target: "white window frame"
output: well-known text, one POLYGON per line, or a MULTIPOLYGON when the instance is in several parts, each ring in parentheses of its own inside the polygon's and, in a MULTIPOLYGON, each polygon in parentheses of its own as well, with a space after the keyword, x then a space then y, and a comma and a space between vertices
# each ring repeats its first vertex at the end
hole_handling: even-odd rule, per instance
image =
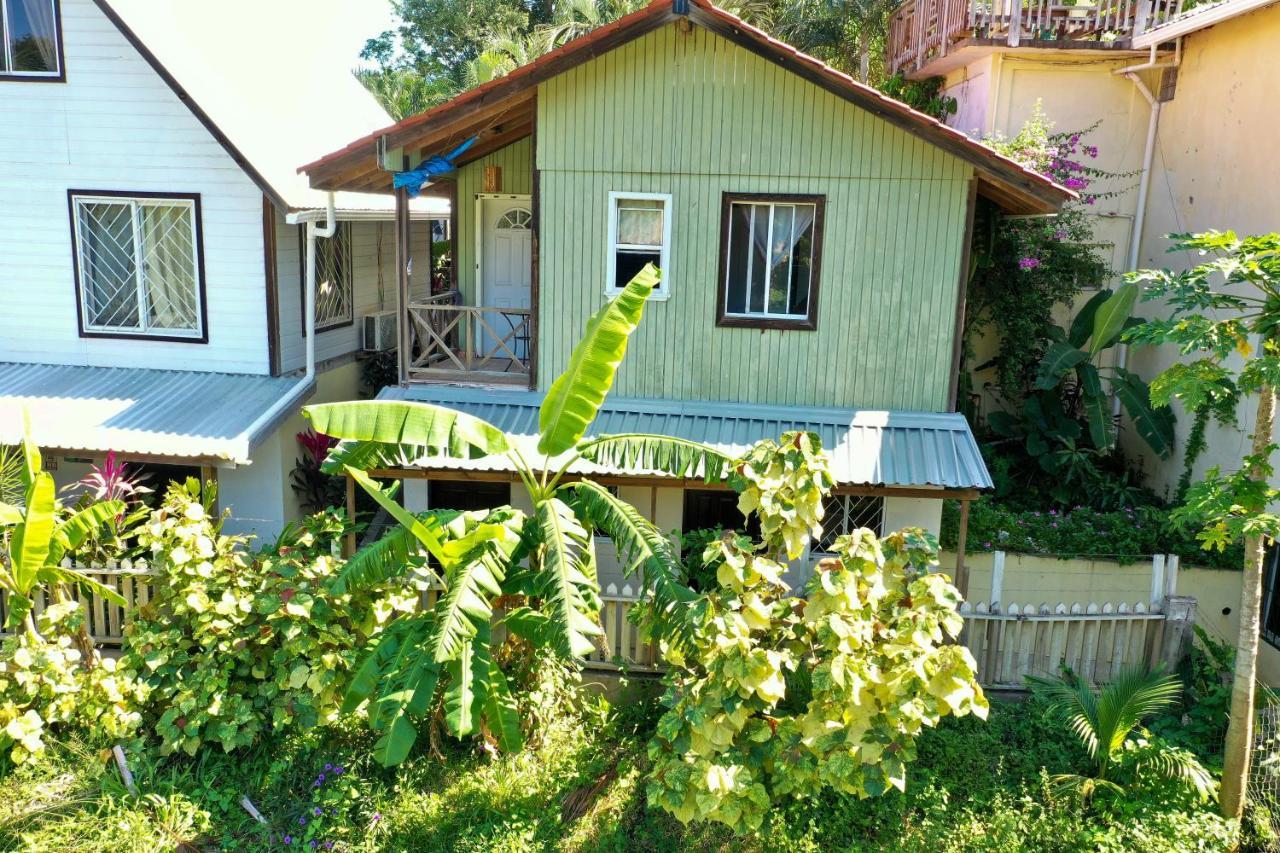
POLYGON ((659 285, 651 295, 650 300, 666 300, 670 297, 672 225, 672 195, 668 193, 650 193, 623 191, 609 191, 608 196, 608 221, 605 294, 611 298, 621 292, 626 283, 616 283, 616 263, 619 202, 630 200, 641 201, 662 201, 663 225, 663 244, 659 246, 626 245, 630 248, 640 248, 659 252, 662 275, 659 285))
POLYGON ((3 36, 3 43, 0 43, 0 54, 3 58, 3 68, 0 68, 0 80, 7 79, 60 80, 64 79, 63 60, 63 38, 60 13, 60 5, 58 0, 48 0, 52 17, 56 68, 52 71, 24 71, 14 70, 9 37, 10 30, 9 21, 9 5, 14 0, 0 0, 0 32, 3 36))
POLYGON ((135 337, 146 339, 171 339, 176 341, 203 343, 207 341, 205 310, 205 285, 202 266, 202 240, 199 203, 197 197, 169 196, 136 196, 72 191, 70 195, 71 213, 81 331, 84 336, 135 337), (86 285, 87 267, 84 255, 81 228, 81 205, 86 203, 128 205, 133 219, 134 280, 137 291, 139 324, 134 326, 95 324, 90 322, 86 285), (155 328, 148 326, 145 308, 149 303, 144 274, 145 266, 142 262, 142 236, 137 225, 137 211, 140 206, 180 206, 188 210, 192 227, 192 246, 191 271, 195 289, 193 296, 195 315, 194 329, 155 328))
MULTIPOLYGON (((729 230, 724 250, 727 256, 731 253, 733 232, 733 208, 737 206, 763 206, 769 208, 769 236, 765 244, 771 247, 773 243, 772 234, 777 207, 810 207, 814 209, 814 217, 810 228, 817 228, 819 209, 818 203, 807 201, 756 201, 731 199, 729 203, 729 230)), ((724 291, 725 317, 742 320, 777 320, 803 322, 809 319, 809 311, 802 314, 765 311, 755 312, 748 310, 744 312, 732 312, 728 308, 730 264, 725 260, 725 279, 720 283, 724 291)), ((749 251, 747 269, 747 305, 751 303, 751 272, 755 254, 749 251)), ((816 253, 816 246, 810 257, 810 276, 806 305, 813 297, 813 269, 816 253)), ((795 262, 788 266, 788 301, 789 303, 795 262)), ((755 221, 753 216, 747 238, 750 246, 754 241, 755 221)), ((766 306, 769 283, 766 277, 765 286, 766 306)))

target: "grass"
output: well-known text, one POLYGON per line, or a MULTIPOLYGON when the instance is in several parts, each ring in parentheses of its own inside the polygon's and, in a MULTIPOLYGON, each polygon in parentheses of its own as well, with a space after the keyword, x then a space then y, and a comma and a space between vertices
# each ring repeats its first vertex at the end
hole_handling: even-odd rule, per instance
POLYGON ((647 808, 644 796, 644 743, 659 710, 653 702, 627 701, 610 710, 559 718, 545 728, 538 743, 522 754, 492 758, 466 744, 442 743, 443 757, 431 757, 426 743, 398 772, 375 767, 368 757, 373 742, 359 720, 285 740, 265 748, 232 755, 209 749, 195 758, 158 756, 136 745, 129 751, 140 794, 129 795, 105 752, 77 741, 61 741, 38 769, 19 769, 0 781, 0 850, 100 851, 310 849, 305 831, 341 850, 511 851, 1126 850, 1224 849, 1225 832, 1208 807, 1167 791, 1147 793, 1112 809, 1083 813, 1077 805, 1053 802, 1044 791, 1045 774, 1078 768, 1082 754, 1069 735, 1046 721, 1035 702, 995 705, 989 722, 953 719, 923 736, 906 792, 864 801, 831 794, 777 808, 757 835, 739 840, 717 825, 684 827, 666 814, 647 808), (344 768, 340 783, 331 772, 323 789, 337 805, 303 829, 297 821, 314 813, 315 780, 326 765, 344 768), (238 803, 247 794, 272 824, 263 828, 238 803))

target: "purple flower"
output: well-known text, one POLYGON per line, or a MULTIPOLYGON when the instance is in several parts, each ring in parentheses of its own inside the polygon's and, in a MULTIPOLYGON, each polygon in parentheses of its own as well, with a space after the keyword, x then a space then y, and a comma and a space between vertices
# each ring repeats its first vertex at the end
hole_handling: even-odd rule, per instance
POLYGON ((332 849, 335 843, 331 840, 327 841, 326 841, 324 845, 325 849, 332 849))
POLYGON ((317 789, 321 787, 321 782, 317 780, 313 784, 313 788, 317 789))
POLYGON ((333 765, 329 763, 326 763, 324 767, 324 772, 328 772, 333 770, 333 765))
POLYGON ((1029 270, 1034 269, 1041 265, 1041 261, 1037 258, 1031 257, 1024 257, 1019 260, 1019 267, 1023 270, 1029 270))
POLYGON ((1077 190, 1083 189, 1087 184, 1087 182, 1080 178, 1073 177, 1065 179, 1064 184, 1068 189, 1077 190))
POLYGON ((344 773, 345 769, 343 766, 339 765, 334 770, 335 775, 340 775, 344 773))
POLYGON ((324 773, 320 773, 317 778, 317 782, 323 783, 325 781, 326 777, 324 773))
POLYGON ((283 839, 283 843, 287 846, 291 845, 293 840, 291 835, 286 835, 283 839))
POLYGON ((1070 142, 1073 146, 1078 144, 1080 140, 1079 134, 1073 134, 1070 138, 1070 142))
POLYGON ((376 811, 372 817, 372 822, 379 822, 382 818, 381 814, 376 811))
POLYGON ((313 815, 318 816, 322 815, 323 811, 320 807, 316 806, 313 810, 313 815))
POLYGON ((301 826, 305 826, 307 822, 305 817, 299 817, 298 820, 298 824, 301 826))
POLYGON ((1061 241, 1067 239, 1068 233, 1064 230, 1059 229, 1054 231, 1053 235, 1055 240, 1061 241))
POLYGON ((310 846, 313 850, 318 848, 319 844, 317 840, 314 839, 309 842, 310 846))

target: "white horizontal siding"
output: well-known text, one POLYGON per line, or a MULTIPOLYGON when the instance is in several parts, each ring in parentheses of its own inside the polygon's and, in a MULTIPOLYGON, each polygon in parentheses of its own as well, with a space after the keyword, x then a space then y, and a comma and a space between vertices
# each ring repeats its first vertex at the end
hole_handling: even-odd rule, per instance
MULTIPOLYGON (((320 362, 360 350, 360 316, 382 310, 391 310, 396 307, 395 254, 395 233, 393 221, 381 222, 355 222, 351 224, 352 234, 354 286, 354 324, 318 333, 315 358, 320 362), (378 240, 379 224, 382 232, 380 254, 378 240), (379 269, 382 277, 381 295, 378 286, 379 269)), ((301 296, 302 262, 302 226, 290 226, 278 214, 276 227, 277 239, 277 269, 279 292, 281 367, 286 371, 304 368, 305 340, 302 333, 303 311, 301 296)), ((411 248, 415 260, 411 278, 411 293, 414 298, 424 297, 430 293, 429 258, 430 222, 414 220, 411 224, 411 248)))
POLYGON ((260 190, 91 0, 61 0, 67 76, 66 83, 0 82, 0 302, 0 360, 261 373, 268 371, 260 190), (200 193, 201 199, 209 343, 202 344, 78 337, 67 189, 200 193))

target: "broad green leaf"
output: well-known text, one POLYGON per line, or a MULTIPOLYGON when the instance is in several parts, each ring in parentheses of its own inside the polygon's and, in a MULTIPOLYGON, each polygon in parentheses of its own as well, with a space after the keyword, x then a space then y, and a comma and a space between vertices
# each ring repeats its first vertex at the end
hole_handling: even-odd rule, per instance
POLYGON ((24 437, 22 443, 22 450, 24 462, 23 473, 23 483, 26 488, 30 489, 43 469, 42 457, 39 448, 31 437, 30 414, 28 410, 23 408, 23 417, 24 437))
POLYGON ((698 595, 682 583, 679 577, 679 562, 671 541, 631 504, 618 498, 596 483, 585 480, 565 486, 562 490, 596 528, 612 541, 627 574, 640 573, 645 585, 651 588, 653 599, 650 614, 653 620, 652 633, 674 645, 685 645, 693 639, 692 604, 698 595))
POLYGON ((444 665, 450 679, 445 689, 444 704, 446 726, 455 737, 463 737, 476 733, 488 699, 489 677, 492 664, 490 653, 491 632, 489 626, 484 624, 470 643, 463 646, 458 657, 444 665))
POLYGON ((447 564, 448 560, 444 554, 440 537, 440 524, 439 519, 429 516, 420 519, 399 505, 362 471, 348 467, 345 471, 384 509, 403 526, 412 532, 415 537, 425 546, 430 554, 443 564, 447 564))
POLYGON ((36 581, 36 573, 48 563, 55 526, 54 514, 56 505, 54 478, 46 472, 37 470, 33 473, 26 493, 24 522, 16 527, 10 537, 10 552, 11 568, 19 593, 27 595, 36 581))
POLYGON ((429 709, 439 678, 439 667, 431 660, 425 640, 431 629, 431 620, 415 619, 396 647, 395 655, 381 681, 381 692, 373 704, 370 715, 372 729, 385 732, 375 745, 375 757, 385 766, 393 766, 402 762, 409 755, 418 733, 409 716, 423 716, 429 709))
POLYGON ((305 407, 303 411, 318 433, 359 444, 347 446, 343 463, 357 467, 361 455, 381 455, 407 447, 419 450, 418 455, 476 458, 504 453, 509 449, 507 438, 501 430, 481 419, 450 408, 414 401, 379 401, 375 400, 322 404, 305 407))
POLYGON ((417 737, 417 728, 402 713, 392 719, 386 731, 374 744, 374 756, 385 767, 395 766, 404 761, 412 749, 417 737))
POLYGON ((1138 285, 1131 283, 1125 283, 1119 288, 1098 307, 1094 319, 1093 328, 1088 351, 1090 357, 1096 356, 1100 351, 1113 344, 1125 327, 1138 296, 1138 285))
MULTIPOLYGON (((361 548, 350 558, 330 584, 330 589, 334 594, 341 595, 353 590, 377 585, 395 577, 400 577, 425 562, 417 536, 405 526, 397 526, 387 532, 379 539, 361 548)), ((437 510, 417 515, 418 519, 433 530, 446 525, 460 514, 454 510, 437 510)))
POLYGON ((372 697, 382 679, 392 667, 403 643, 407 641, 412 632, 420 632, 422 619, 402 619, 393 622, 384 629, 372 651, 366 655, 354 674, 343 701, 341 709, 344 714, 355 710, 364 702, 372 697))
MULTIPOLYGON (((518 533, 503 524, 484 524, 456 542, 449 542, 447 547, 460 544, 466 549, 447 572, 448 589, 435 606, 437 629, 432 639, 432 651, 435 662, 443 663, 456 658, 481 630, 490 624, 493 614, 491 600, 502 594, 501 583, 505 576, 507 563, 519 542, 518 533)), ((458 518, 455 524, 464 523, 468 518, 458 518)))
POLYGON ((1170 454, 1174 440, 1174 425, 1172 411, 1167 408, 1154 409, 1151 403, 1148 386, 1140 378, 1126 370, 1116 368, 1111 387, 1132 420, 1139 434, 1153 451, 1163 458, 1170 454))
POLYGON ((1072 320, 1066 340, 1077 348, 1083 348, 1093 333, 1094 319, 1100 306, 1113 295, 1113 291, 1109 289, 1101 289, 1089 299, 1072 320))
POLYGON ((126 507, 123 501, 111 500, 92 504, 73 514, 58 525, 55 534, 59 542, 65 550, 75 550, 89 535, 105 525, 113 525, 116 518, 125 513, 126 507))
POLYGON ((1110 399, 1104 392, 1100 377, 1097 370, 1092 364, 1086 362, 1077 366, 1076 371, 1080 381, 1081 403, 1088 425, 1091 440, 1096 448, 1106 450, 1114 446, 1116 438, 1115 422, 1112 416, 1110 399))
POLYGON ((75 570, 54 566, 45 566, 36 573, 37 580, 47 583, 62 583, 78 586, 86 592, 98 596, 118 606, 127 607, 132 605, 116 590, 75 570))
POLYGON ((510 753, 519 751, 523 746, 523 736, 520 724, 520 715, 506 677, 496 663, 490 661, 488 693, 484 711, 487 727, 501 751, 510 753))
POLYGON ((1088 355, 1068 342, 1059 342, 1051 345, 1041 361, 1035 385, 1038 390, 1051 390, 1059 384, 1066 373, 1088 359, 1088 355))
POLYGON ((5 503, 0 503, 0 525, 9 526, 20 524, 24 518, 20 507, 5 503))
POLYGON ((599 603, 592 537, 565 503, 553 496, 536 506, 536 520, 542 530, 541 561, 534 582, 554 630, 554 648, 564 657, 588 656, 596 647, 593 639, 603 633, 598 621, 599 603))
POLYGON ((612 385, 618 368, 625 354, 629 338, 640 322, 646 301, 661 278, 656 268, 648 263, 621 292, 602 307, 589 321, 583 336, 574 348, 565 371, 551 384, 541 407, 539 421, 540 434, 539 452, 553 456, 569 450, 580 440, 595 417, 612 385))
POLYGON ((583 443, 578 449, 583 458, 601 465, 634 471, 639 470, 661 471, 677 477, 701 477, 708 482, 722 481, 727 477, 733 461, 731 457, 712 447, 695 441, 667 436, 646 434, 616 434, 599 437, 583 443))

